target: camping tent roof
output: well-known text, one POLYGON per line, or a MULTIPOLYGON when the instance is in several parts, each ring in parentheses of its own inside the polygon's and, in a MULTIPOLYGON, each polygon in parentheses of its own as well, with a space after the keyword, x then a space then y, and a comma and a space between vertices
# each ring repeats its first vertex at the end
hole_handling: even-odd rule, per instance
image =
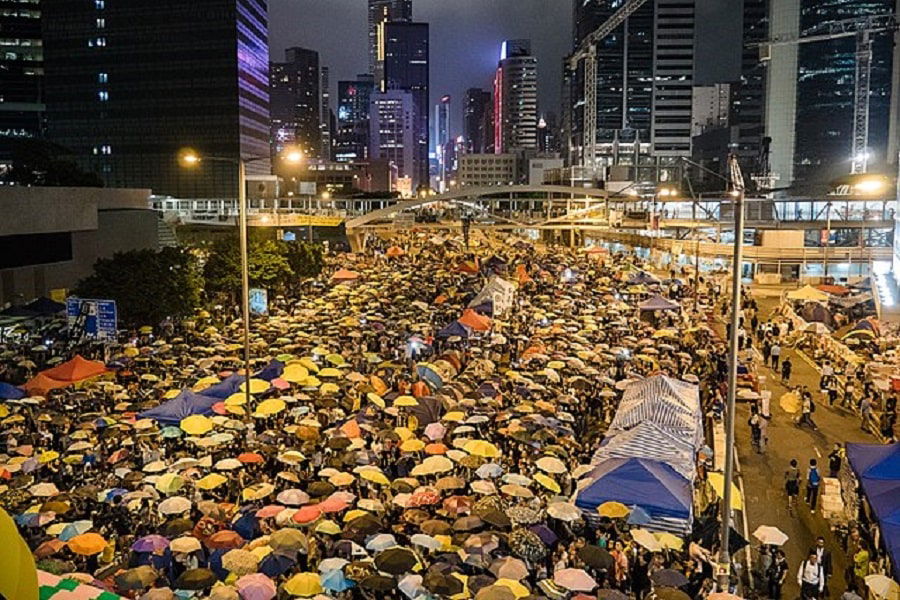
MULTIPOLYGON (((900 480, 900 444, 890 444, 886 445, 876 444, 857 444, 847 444, 847 454, 849 463, 858 476, 884 480, 893 479, 900 480)), ((900 498, 897 503, 900 505, 900 498)))
POLYGON ((28 394, 42 395, 51 390, 66 387, 72 382, 59 381, 48 377, 43 373, 38 373, 36 376, 21 386, 28 394))
POLYGON ((607 438, 594 455, 594 462, 598 463, 611 458, 642 458, 666 463, 671 466, 685 479, 693 480, 695 474, 694 449, 691 443, 675 432, 663 428, 652 422, 646 421, 629 430, 619 432, 607 438))
POLYGON ((66 384, 73 383, 102 374, 107 370, 104 364, 98 361, 90 361, 85 359, 78 354, 75 357, 53 368, 41 372, 43 375, 66 384))
POLYGON ((332 280, 343 281, 355 280, 360 277, 359 273, 342 268, 335 272, 332 276, 332 280))
POLYGON ((677 303, 669 300, 657 294, 638 305, 638 308, 642 311, 649 311, 672 310, 679 309, 681 306, 677 303))
POLYGON ((471 333, 470 329, 458 321, 454 321, 442 329, 437 334, 437 338, 448 338, 452 336, 459 336, 463 338, 468 338, 471 333))
POLYGON ((0 382, 0 399, 20 399, 25 396, 25 392, 20 388, 5 382, 0 382))
POLYGON ((662 429, 689 435, 695 448, 699 448, 703 441, 702 412, 699 402, 699 394, 697 386, 661 375, 657 375, 634 383, 627 388, 614 418, 609 428, 610 431, 627 430, 645 422, 652 422, 662 429))
POLYGON ((491 319, 485 316, 479 314, 475 311, 471 309, 466 309, 458 321, 459 323, 476 331, 489 331, 491 327, 491 319))
POLYGON ((139 418, 148 418, 156 420, 161 423, 174 425, 179 423, 183 419, 189 416, 197 414, 207 415, 212 414, 212 406, 222 400, 220 398, 202 395, 184 389, 179 395, 167 402, 139 414, 139 418))
POLYGON ((580 491, 576 497, 575 504, 582 509, 593 511, 604 502, 612 501, 621 502, 627 506, 638 505, 652 516, 689 520, 691 515, 692 486, 690 482, 681 476, 671 467, 661 462, 635 458, 629 459, 610 459, 598 465, 588 476, 592 482, 580 491))
POLYGON ((807 285, 802 288, 788 293, 787 298, 791 300, 805 300, 826 301, 828 298, 828 294, 809 285, 807 285))
POLYGON ((882 538, 891 555, 895 577, 900 575, 900 444, 862 444, 848 443, 846 447, 848 462, 860 481, 868 501, 878 519, 882 529, 882 538))

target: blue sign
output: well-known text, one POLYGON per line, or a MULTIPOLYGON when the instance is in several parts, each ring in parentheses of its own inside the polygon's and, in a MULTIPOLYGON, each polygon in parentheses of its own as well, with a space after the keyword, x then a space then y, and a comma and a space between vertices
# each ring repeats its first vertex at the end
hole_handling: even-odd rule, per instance
POLYGON ((68 324, 70 328, 77 327, 81 329, 85 335, 102 339, 115 339, 117 332, 117 309, 115 300, 86 299, 71 297, 66 300, 68 324))
POLYGON ((267 290, 258 288, 251 288, 249 291, 249 303, 250 313, 253 315, 262 316, 268 314, 268 307, 267 290))

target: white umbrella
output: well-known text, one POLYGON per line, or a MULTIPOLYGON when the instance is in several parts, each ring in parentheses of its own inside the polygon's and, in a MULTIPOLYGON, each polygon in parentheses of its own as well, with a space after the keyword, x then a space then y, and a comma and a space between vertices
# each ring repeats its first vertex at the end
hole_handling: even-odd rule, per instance
POLYGON ((441 542, 429 535, 420 533, 421 534, 414 534, 410 539, 411 543, 433 550, 437 550, 444 546, 441 542))
POLYGON ((900 587, 896 582, 885 575, 881 574, 873 574, 865 577, 865 581, 866 585, 875 597, 885 600, 898 600, 900 597, 900 587))
POLYGON ((158 505, 158 510, 161 515, 165 515, 180 514, 188 511, 191 509, 192 503, 189 499, 181 496, 174 496, 163 501, 158 505))
POLYGON ((763 544, 779 546, 783 545, 789 538, 787 534, 786 534, 776 527, 772 526, 759 526, 753 533, 752 535, 763 544))
POLYGON ((561 474, 567 472, 567 468, 563 462, 557 458, 552 456, 543 456, 535 462, 536 467, 548 473, 555 474, 561 474))
POLYGON ((547 506, 547 513, 553 517, 565 521, 575 521, 582 517, 582 511, 576 506, 567 502, 554 502, 547 506))

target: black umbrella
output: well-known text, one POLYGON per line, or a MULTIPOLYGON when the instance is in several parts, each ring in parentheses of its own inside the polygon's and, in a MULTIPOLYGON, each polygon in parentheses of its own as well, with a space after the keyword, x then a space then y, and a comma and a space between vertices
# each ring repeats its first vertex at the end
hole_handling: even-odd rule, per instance
POLYGON ((652 597, 655 600, 690 600, 690 597, 684 591, 670 587, 659 587, 654 590, 652 597))
POLYGON ((655 572, 651 575, 651 579, 656 586, 678 588, 688 583, 688 580, 683 573, 670 569, 664 569, 655 572))
POLYGON ((187 570, 177 579, 174 586, 176 589, 189 590, 200 590, 208 588, 215 584, 217 577, 210 569, 201 568, 187 570))
POLYGON ((599 600, 629 600, 628 596, 622 592, 614 589, 604 588, 599 590, 598 591, 597 595, 599 600))
POLYGON ((463 582, 459 579, 450 575, 446 575, 442 573, 433 571, 426 574, 423 580, 423 586, 433 593, 442 596, 451 596, 462 592, 464 588, 463 582))
POLYGON ((115 576, 116 587, 122 591, 133 590, 141 590, 153 584, 157 579, 158 575, 152 567, 144 565, 126 571, 120 574, 115 576))
POLYGON ((376 556, 374 561, 377 568, 381 571, 396 575, 405 573, 411 570, 419 562, 412 550, 400 547, 396 547, 387 549, 376 556))
MULTIPOLYGON (((614 559, 607 550, 595 545, 586 545, 578 550, 578 557, 587 565, 596 569, 611 569, 614 564, 614 559)), ((612 598, 606 600, 617 600, 612 598)))
POLYGON ((193 529, 194 525, 193 521, 185 518, 177 518, 166 522, 160 529, 160 534, 169 538, 174 538, 193 529))
POLYGON ((394 578, 377 574, 366 576, 361 582, 360 580, 360 586, 372 590, 385 592, 394 589, 396 585, 394 578))
POLYGON ((316 481, 309 485, 306 492, 312 497, 323 497, 329 495, 335 491, 335 486, 328 482, 322 481, 316 481))

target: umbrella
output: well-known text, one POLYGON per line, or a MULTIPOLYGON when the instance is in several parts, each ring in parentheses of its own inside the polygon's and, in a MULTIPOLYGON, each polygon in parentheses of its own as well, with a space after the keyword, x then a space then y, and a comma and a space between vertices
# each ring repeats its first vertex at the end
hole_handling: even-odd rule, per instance
POLYGON ((270 578, 263 574, 257 573, 244 575, 237 580, 235 584, 242 600, 270 600, 277 595, 277 589, 275 584, 270 578))
POLYGON ((580 509, 573 504, 566 502, 555 502, 548 505, 547 512, 549 516, 565 521, 575 521, 581 518, 582 514, 580 509))
POLYGON ((170 542, 169 547, 172 552, 181 553, 185 553, 185 554, 197 551, 201 549, 201 543, 197 538, 191 537, 180 537, 170 542))
POLYGON ((424 578, 422 584, 424 588, 437 595, 445 597, 456 595, 464 591, 464 584, 462 580, 454 576, 445 574, 435 571, 430 571, 424 578))
POLYGON ((529 571, 527 566, 522 560, 511 557, 505 557, 494 560, 489 567, 489 571, 494 574, 497 578, 504 578, 518 581, 527 577, 529 571))
POLYGON ((593 545, 586 545, 578 550, 578 557, 587 565, 598 570, 609 569, 614 565, 614 559, 606 549, 593 545))
POLYGON ((369 575, 360 581, 360 586, 371 590, 385 592, 392 590, 396 587, 396 583, 393 577, 377 574, 369 575))
POLYGON ((874 596, 883 600, 898 600, 900 597, 900 587, 897 582, 882 574, 873 574, 865 577, 865 583, 874 596))
POLYGON ((690 600, 690 597, 684 592, 678 589, 667 587, 660 587, 655 589, 651 597, 657 600, 690 600))
POLYGON ((656 552, 662 549, 656 538, 649 531, 642 529, 632 529, 630 533, 634 541, 648 550, 656 552))
POLYGON ((624 593, 614 589, 602 588, 597 593, 598 600, 629 600, 629 597, 624 593))
POLYGON ((789 539, 789 536, 776 527, 763 525, 758 527, 753 533, 752 535, 763 544, 781 546, 789 539))
POLYGON ((631 510, 628 507, 621 503, 613 501, 608 501, 600 505, 597 510, 601 517, 620 518, 627 516, 631 510))
POLYGON ((631 511, 626 522, 630 525, 645 525, 651 522, 652 518, 643 508, 635 506, 631 511))
POLYGON ((589 592, 596 588, 598 584, 595 579, 582 569, 570 568, 555 571, 553 580, 555 584, 571 591, 578 591, 589 592))
POLYGON ((508 541, 510 548, 514 554, 528 561, 537 561, 542 559, 547 555, 548 550, 538 534, 528 529, 521 528, 513 531, 510 535, 508 541))
POLYGON ((228 571, 238 576, 246 575, 257 572, 258 567, 258 560, 256 555, 247 550, 233 549, 225 553, 222 557, 222 567, 228 571))
POLYGON ((155 534, 142 537, 135 541, 131 546, 131 550, 144 553, 161 551, 169 547, 169 540, 166 538, 155 534))
POLYGON ((346 578, 345 574, 339 570, 333 570, 321 575, 320 579, 322 587, 326 590, 333 592, 342 592, 355 586, 354 582, 346 578))
MULTIPOLYGON (((710 472, 707 476, 708 481, 719 498, 723 497, 724 493, 724 477, 721 473, 715 472, 710 472)), ((731 482, 731 508, 737 510, 742 510, 743 506, 742 497, 740 491, 734 482, 731 482)))
POLYGON ((655 572, 651 575, 651 579, 656 586, 677 588, 687 584, 688 580, 683 573, 670 569, 664 569, 655 572))
POLYGON ((148 587, 154 583, 158 577, 158 573, 150 566, 144 565, 123 572, 115 576, 115 582, 118 589, 123 591, 134 590, 140 590, 148 587))
POLYGON ((306 537, 299 531, 295 529, 286 528, 277 531, 270 535, 269 540, 269 545, 275 550, 280 550, 297 551, 305 549, 308 543, 306 537))
POLYGON ((104 550, 107 544, 106 540, 98 534, 94 533, 86 533, 76 536, 69 540, 68 544, 69 548, 73 553, 86 556, 91 555, 98 554, 104 550))
POLYGON ((213 422, 207 417, 200 415, 191 415, 180 422, 181 429, 187 434, 196 436, 203 435, 212 430, 213 426, 213 422))
POLYGON ((563 462, 556 457, 548 456, 544 456, 537 460, 535 464, 536 467, 548 473, 555 474, 560 474, 564 473, 568 470, 563 462))
POLYGON ((283 554, 275 552, 271 552, 262 559, 259 564, 259 571, 264 574, 270 577, 277 577, 286 573, 292 570, 296 567, 296 561, 292 558, 283 554))
POLYGON ((192 505, 191 501, 184 497, 180 496, 177 496, 168 498, 160 503, 157 510, 163 515, 181 514, 190 510, 192 505))
POLYGON ((375 566, 381 571, 392 574, 402 574, 411 570, 419 562, 413 551, 407 548, 399 547, 395 547, 386 550, 378 554, 375 558, 375 566))
POLYGON ((276 496, 276 500, 281 503, 290 506, 299 506, 308 503, 310 499, 309 495, 305 492, 299 489, 288 489, 281 492, 276 496))
POLYGON ((463 450, 472 455, 487 458, 495 458, 500 456, 500 450, 493 444, 484 440, 472 440, 463 445, 463 450))
POLYGON ((779 403, 783 410, 788 413, 793 414, 799 413, 802 407, 802 403, 799 395, 793 392, 784 393, 780 398, 779 403))
POLYGON ((179 576, 175 582, 174 588, 184 590, 200 590, 212 587, 218 579, 211 569, 203 568, 194 568, 186 571, 179 576))
POLYGON ((323 592, 323 589, 320 581, 320 577, 317 573, 307 572, 295 574, 283 586, 284 591, 293 596, 310 597, 323 592))

